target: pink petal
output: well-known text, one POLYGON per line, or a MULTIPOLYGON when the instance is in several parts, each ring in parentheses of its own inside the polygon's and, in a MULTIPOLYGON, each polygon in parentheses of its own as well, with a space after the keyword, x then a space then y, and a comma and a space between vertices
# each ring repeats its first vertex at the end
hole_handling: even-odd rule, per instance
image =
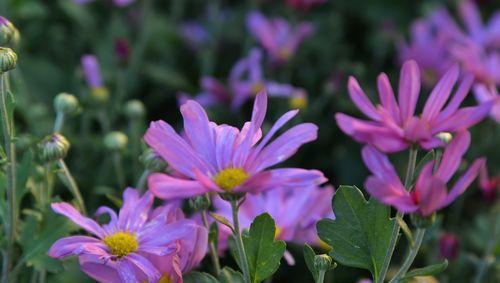
POLYGON ((380 120, 379 114, 369 99, 363 91, 356 79, 353 77, 349 77, 348 86, 348 91, 351 99, 356 106, 368 117, 376 121, 380 120))
POLYGON ((408 192, 403 188, 398 185, 394 184, 388 183, 384 180, 378 177, 372 176, 367 179, 364 185, 366 190, 370 193, 370 195, 382 203, 396 207, 399 211, 407 213, 416 211, 417 207, 413 202, 408 192))
POLYGON ((399 109, 397 104, 393 90, 389 80, 385 73, 381 73, 378 77, 377 82, 378 91, 380 99, 382 105, 390 114, 392 118, 397 124, 401 124, 400 117, 399 109))
POLYGON ((404 188, 393 166, 387 156, 383 154, 372 146, 363 146, 362 153, 362 157, 365 164, 367 166, 371 173, 383 180, 393 185, 395 188, 402 187, 404 188))
POLYGON ((83 216, 72 206, 67 203, 62 202, 58 203, 52 203, 51 206, 53 210, 57 213, 65 216, 73 222, 87 231, 95 235, 100 238, 103 238, 105 233, 101 226, 98 223, 91 219, 83 216))
MULTIPOLYGON (((148 282, 156 282, 160 279, 161 275, 161 273, 157 270, 155 266, 144 257, 136 253, 129 253, 123 260, 129 261, 132 264, 145 274, 148 279, 148 282)), ((134 281, 124 281, 127 282, 136 282, 134 281)))
POLYGON ((466 75, 465 77, 460 84, 454 96, 439 115, 437 119, 439 121, 441 121, 446 118, 457 110, 469 92, 472 84, 475 78, 471 75, 466 75))
POLYGON ((256 194, 278 187, 287 187, 294 188, 307 187, 321 184, 327 181, 327 180, 321 172, 317 170, 310 170, 295 168, 281 168, 279 169, 274 169, 260 172, 256 175, 252 176, 240 187, 240 191, 256 194))
POLYGON ((448 70, 445 74, 439 81, 432 91, 430 95, 425 104, 422 115, 428 122, 432 121, 436 118, 440 111, 443 107, 448 99, 455 84, 458 78, 459 74, 459 70, 458 65, 455 64, 453 67, 448 70))
POLYGON ((445 200, 446 196, 446 186, 444 182, 440 179, 431 177, 425 181, 423 187, 419 187, 420 200, 419 207, 419 211, 422 216, 428 216, 440 208, 445 200))
POLYGON ((149 176, 148 181, 148 186, 150 191, 157 197, 165 200, 179 198, 185 198, 203 194, 209 192, 210 190, 204 186, 198 181, 188 180, 175 178, 165 174, 160 173, 156 173, 149 176))
POLYGON ((492 106, 492 102, 488 102, 478 106, 472 107, 466 107, 461 109, 457 111, 448 118, 442 121, 436 122, 432 129, 432 133, 435 134, 445 131, 446 132, 453 132, 463 130, 467 130, 468 128, 484 119, 488 114, 492 106))
POLYGON ((82 271, 92 278, 99 282, 114 283, 123 283, 117 271, 117 267, 115 262, 110 260, 104 261, 100 256, 92 255, 81 255, 79 259, 80 266, 82 271))
POLYGON ((53 244, 48 253, 50 257, 57 258, 64 258, 72 255, 91 254, 102 256, 107 254, 105 250, 107 249, 105 245, 98 239, 92 237, 84 236, 73 236, 69 237, 65 237, 58 240, 53 244))
POLYGON ((402 122, 404 122, 409 118, 414 115, 414 113, 418 99, 420 90, 421 79, 420 78, 420 73, 418 64, 413 60, 407 60, 403 65, 401 70, 399 86, 398 93, 398 98, 401 117, 402 122))
POLYGON ((445 149, 438 169, 435 174, 435 176, 439 177, 442 181, 446 183, 449 181, 460 165, 462 157, 466 152, 470 144, 471 137, 469 132, 461 132, 456 135, 445 149))
POLYGON ((485 159, 479 159, 474 162, 462 177, 458 180, 450 191, 446 199, 441 207, 446 206, 453 202, 458 196, 465 192, 465 191, 470 185, 477 176, 481 167, 484 166, 485 159))
POLYGON ((121 229, 131 231, 136 231, 142 227, 147 220, 152 207, 154 198, 152 193, 148 191, 141 197, 138 191, 134 189, 128 188, 123 192, 123 204, 119 212, 118 223, 118 227, 121 229))

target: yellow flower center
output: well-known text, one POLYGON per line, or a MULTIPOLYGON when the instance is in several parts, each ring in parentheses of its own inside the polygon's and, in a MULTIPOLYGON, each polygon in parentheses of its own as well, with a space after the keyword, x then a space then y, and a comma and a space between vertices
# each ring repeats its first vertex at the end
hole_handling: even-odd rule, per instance
MULTIPOLYGON (((171 283, 173 282, 171 278, 168 274, 165 274, 161 276, 158 282, 159 283, 171 283)), ((148 281, 146 280, 144 280, 140 283, 148 283, 148 281)))
POLYGON ((307 107, 308 103, 307 97, 298 95, 296 96, 292 96, 289 100, 289 102, 290 108, 295 109, 304 109, 307 107))
POLYGON ((214 180, 217 185, 222 189, 227 192, 229 192, 234 188, 239 185, 243 184, 248 177, 248 174, 241 168, 226 168, 218 173, 215 177, 214 180))
POLYGON ((135 235, 127 232, 119 232, 112 235, 105 237, 103 241, 110 249, 112 254, 121 257, 128 255, 130 253, 135 252, 138 248, 138 242, 135 235))
POLYGON ((264 84, 259 82, 260 83, 254 83, 252 86, 252 92, 253 94, 257 94, 258 93, 264 89, 264 84))

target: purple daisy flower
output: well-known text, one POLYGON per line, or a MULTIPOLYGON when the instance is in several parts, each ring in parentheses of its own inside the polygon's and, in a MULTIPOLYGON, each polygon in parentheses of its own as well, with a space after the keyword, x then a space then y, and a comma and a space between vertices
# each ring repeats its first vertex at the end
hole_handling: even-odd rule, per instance
POLYGON ((67 203, 52 203, 52 209, 57 213, 65 216, 91 234, 91 236, 72 236, 63 238, 54 243, 49 251, 49 256, 56 258, 64 258, 74 255, 78 256, 82 271, 99 282, 139 282, 146 279, 150 282, 157 282, 162 275, 159 269, 147 258, 157 256, 167 256, 176 252, 179 241, 190 237, 201 228, 192 220, 177 219, 176 221, 166 222, 164 214, 149 218, 153 201, 153 195, 147 191, 141 198, 137 190, 128 188, 123 195, 123 205, 118 215, 111 208, 103 206, 97 210, 96 215, 108 214, 111 219, 109 223, 101 226, 95 221, 80 214, 74 207, 67 203))
POLYGON ((468 93, 472 83, 472 76, 466 76, 456 90, 455 95, 451 97, 451 93, 459 75, 459 69, 456 65, 449 69, 436 85, 427 99, 421 115, 415 115, 416 106, 418 101, 421 81, 418 64, 414 60, 409 60, 402 66, 399 84, 398 99, 397 103, 387 75, 383 73, 379 75, 377 83, 381 104, 375 107, 363 91, 354 76, 349 78, 348 89, 351 99, 358 108, 372 120, 368 121, 355 118, 342 113, 337 113, 335 117, 338 125, 343 132, 360 142, 369 144, 384 152, 397 152, 408 148, 413 144, 417 144, 425 149, 429 149, 445 145, 437 136, 440 132, 457 132, 465 130, 483 119, 488 113, 492 105, 491 101, 478 106, 458 108, 468 93))
POLYGON ((283 115, 273 126, 265 137, 259 142, 262 136, 261 127, 265 117, 267 106, 267 95, 263 91, 256 96, 251 121, 246 123, 241 130, 228 125, 218 125, 208 120, 208 116, 199 103, 191 100, 182 105, 180 110, 184 120, 185 137, 179 136, 170 125, 163 121, 152 122, 144 137, 146 143, 166 161, 177 172, 181 174, 186 178, 181 178, 161 173, 152 174, 148 179, 149 189, 157 196, 162 199, 183 198, 204 194, 208 192, 227 193, 260 193, 277 187, 306 187, 311 185, 324 183, 326 179, 321 172, 314 170, 308 170, 297 168, 267 169, 293 156, 300 146, 317 138, 317 126, 310 123, 299 124, 288 130, 272 141, 271 140, 280 128, 297 114, 298 110, 292 110, 283 115))
POLYGON ((314 28, 312 24, 308 22, 299 23, 296 27, 292 27, 287 21, 282 18, 278 18, 268 19, 261 13, 257 11, 253 11, 248 14, 246 21, 247 27, 251 33, 267 51, 275 63, 282 63, 289 60, 293 56, 301 42, 312 35, 314 28))
POLYGON ((458 169, 461 162, 462 157, 468 149, 470 142, 470 136, 469 132, 462 132, 457 134, 450 143, 446 146, 440 163, 437 169, 433 171, 434 165, 434 161, 428 162, 423 168, 418 177, 413 189, 409 191, 406 190, 397 174, 395 169, 391 164, 387 156, 380 152, 372 146, 368 145, 363 148, 362 153, 364 162, 373 175, 368 178, 365 183, 366 190, 374 197, 381 202, 388 205, 392 205, 400 211, 406 213, 417 213, 424 217, 430 215, 434 212, 448 205, 464 192, 477 176, 481 167, 484 166, 485 159, 477 159, 461 177, 456 182, 452 188, 448 193, 446 185, 458 169))

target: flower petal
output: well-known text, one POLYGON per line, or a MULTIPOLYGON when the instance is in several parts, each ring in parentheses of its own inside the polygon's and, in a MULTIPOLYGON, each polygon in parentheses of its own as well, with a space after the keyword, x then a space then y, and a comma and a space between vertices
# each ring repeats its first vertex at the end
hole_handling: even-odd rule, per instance
POLYGON ((371 196, 378 200, 379 202, 396 207, 399 211, 407 213, 416 211, 417 207, 412 201, 410 196, 408 192, 403 188, 398 185, 388 183, 384 180, 378 177, 374 176, 370 176, 365 183, 365 189, 369 192, 371 196))
POLYGON ((48 253, 49 256, 55 258, 64 258, 72 255, 91 254, 102 256, 107 254, 105 245, 98 239, 92 237, 84 236, 72 236, 68 237, 65 237, 58 240, 53 244, 48 253))
POLYGON ((53 210, 57 213, 65 216, 70 219, 70 220, 84 229, 89 232, 102 239, 105 233, 102 227, 98 223, 91 219, 83 216, 72 206, 67 203, 61 202, 59 203, 52 203, 51 206, 53 210))
POLYGON ((414 115, 415 110, 419 95, 421 83, 420 77, 420 73, 418 64, 413 60, 407 60, 403 65, 401 70, 398 93, 398 99, 400 111, 401 119, 403 123, 409 118, 414 115))
POLYGON ((462 177, 458 180, 450 191, 441 207, 446 206, 450 204, 460 195, 465 192, 465 191, 477 176, 481 167, 484 166, 485 159, 479 159, 474 162, 462 177))
POLYGON ((151 211, 153 203, 154 198, 152 193, 148 191, 141 197, 138 191, 134 189, 128 188, 123 192, 123 204, 119 212, 118 223, 118 228, 129 231, 136 231, 140 229, 146 222, 151 211))
MULTIPOLYGON (((152 263, 142 256, 136 253, 130 253, 122 260, 127 261, 128 261, 136 267, 145 274, 148 279, 148 282, 156 282, 160 279, 161 275, 161 274, 152 263)), ((127 282, 137 282, 135 281, 124 281, 127 282)))
POLYGON ((401 124, 399 109, 395 97, 394 93, 389 80, 385 73, 381 73, 378 77, 377 82, 378 91, 381 104, 390 114, 392 118, 397 124, 401 124))
POLYGON ((439 112, 443 107, 448 99, 457 80, 459 75, 459 69, 457 63, 451 68, 449 69, 439 81, 432 91, 424 106, 422 116, 429 122, 434 120, 438 116, 439 112))
POLYGON ((308 186, 319 185, 327 181, 322 172, 315 170, 309 170, 297 168, 282 168, 278 169, 274 169, 260 172, 248 179, 243 185, 238 188, 235 188, 235 191, 247 192, 255 194, 279 187, 283 187, 298 188, 308 186))
POLYGON ((359 84, 355 78, 351 76, 348 81, 348 91, 351 99, 356 106, 368 117, 376 121, 380 119, 379 115, 376 109, 372 103, 363 91, 359 84))
POLYGON ((203 194, 211 190, 204 186, 198 181, 181 179, 172 177, 166 174, 158 173, 154 173, 149 176, 148 181, 148 186, 150 191, 157 197, 165 200, 179 198, 185 198, 203 194))
POLYGON ((469 132, 461 132, 456 135, 445 149, 439 167, 434 175, 438 177, 446 184, 451 178, 458 168, 461 162, 463 156, 466 152, 470 144, 471 137, 469 132))
POLYGON ((123 283, 123 282, 117 271, 117 265, 115 261, 109 260, 105 260, 98 256, 94 255, 81 255, 79 258, 80 267, 82 271, 92 278, 99 282, 114 283, 123 283))

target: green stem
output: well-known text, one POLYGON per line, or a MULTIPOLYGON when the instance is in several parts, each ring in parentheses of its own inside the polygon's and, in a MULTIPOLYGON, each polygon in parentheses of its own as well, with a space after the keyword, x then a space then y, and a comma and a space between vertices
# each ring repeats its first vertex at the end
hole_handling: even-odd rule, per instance
POLYGON ((402 277, 404 276, 411 266, 414 261, 414 260, 417 255, 421 245, 426 229, 420 228, 418 228, 415 233, 413 246, 410 247, 407 255, 402 265, 396 274, 391 280, 389 283, 395 283, 400 282, 402 277))
MULTIPOLYGON (((217 250, 214 243, 209 239, 208 241, 210 254, 214 269, 215 275, 217 277, 221 271, 219 259, 217 252, 217 250)), ((210 228, 209 225, 207 218, 207 213, 205 209, 201 212, 203 224, 207 230, 208 232, 210 228)))
POLYGON ((122 163, 121 156, 119 152, 113 152, 113 162, 115 170, 115 172, 118 182, 120 189, 124 189, 125 187, 125 178, 123 172, 123 168, 122 163))
POLYGON ((17 223, 17 215, 16 198, 15 194, 16 190, 16 160, 14 136, 15 136, 14 126, 14 122, 10 119, 7 106, 7 97, 8 93, 6 92, 7 74, 4 73, 0 75, 0 108, 2 123, 2 127, 4 139, 4 146, 7 157, 7 190, 6 194, 8 202, 7 203, 7 208, 9 215, 9 219, 5 225, 7 238, 7 247, 4 265, 7 274, 4 273, 1 281, 6 282, 10 268, 13 262, 13 249, 15 242, 15 235, 17 223))
POLYGON ((319 274, 317 279, 316 282, 317 283, 323 283, 324 281, 324 279, 326 271, 324 270, 319 270, 319 274))
POLYGON ((233 218, 234 232, 235 241, 237 246, 237 250, 245 283, 251 283, 251 280, 249 271, 249 267, 244 246, 241 233, 238 215, 239 207, 237 200, 231 200, 232 214, 233 218))
POLYGON ((493 230, 494 232, 492 236, 489 241, 482 259, 480 264, 476 275, 474 278, 473 283, 480 283, 483 281, 483 277, 485 276, 488 269, 495 261, 495 259, 493 255, 496 243, 498 239, 500 232, 500 227, 499 223, 500 219, 500 213, 496 213, 495 220, 493 224, 493 230))
POLYGON ((141 194, 144 190, 146 186, 147 178, 151 172, 147 169, 144 169, 144 170, 139 179, 136 185, 136 189, 138 189, 141 194))
POLYGON ((74 179, 67 166, 63 159, 61 159, 56 162, 62 171, 66 178, 68 182, 68 184, 67 182, 68 188, 75 199, 76 199, 77 205, 82 213, 86 214, 85 206, 84 201, 76 182, 74 179))
MULTIPOLYGON (((391 235, 391 239, 384 260, 383 264, 378 275, 375 279, 375 283, 383 283, 387 274, 393 254, 399 238, 400 226, 396 224, 393 227, 391 235)), ((416 166, 416 162, 418 150, 412 146, 409 152, 408 162, 406 171, 405 182, 405 189, 409 190, 416 166)), ((398 211, 396 215, 396 219, 403 219, 404 215, 403 213, 398 211)))
POLYGON ((56 116, 56 120, 55 120, 53 132, 56 133, 60 133, 62 130, 63 124, 64 126, 64 121, 65 117, 64 113, 60 113, 58 112, 56 116))

